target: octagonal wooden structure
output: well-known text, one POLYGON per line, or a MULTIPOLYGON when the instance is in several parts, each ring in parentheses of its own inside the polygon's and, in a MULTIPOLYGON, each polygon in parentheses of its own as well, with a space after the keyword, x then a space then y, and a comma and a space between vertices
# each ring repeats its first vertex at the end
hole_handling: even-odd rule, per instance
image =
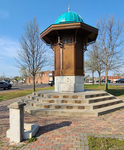
POLYGON ((98 29, 81 22, 76 22, 78 23, 73 23, 57 24, 53 24, 51 25, 45 30, 40 34, 41 38, 48 44, 50 44, 52 49, 54 50, 55 68, 55 76, 84 76, 85 72, 84 71, 84 53, 86 49, 87 45, 88 45, 95 41, 97 37, 98 31, 98 29))

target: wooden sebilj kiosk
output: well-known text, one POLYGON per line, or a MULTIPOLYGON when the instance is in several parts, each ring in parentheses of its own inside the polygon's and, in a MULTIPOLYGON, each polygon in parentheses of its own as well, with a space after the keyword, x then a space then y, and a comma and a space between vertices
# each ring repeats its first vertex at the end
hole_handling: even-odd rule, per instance
POLYGON ((83 92, 84 90, 84 77, 85 73, 84 68, 84 53, 86 50, 88 45, 92 43, 96 40, 98 32, 98 29, 84 23, 82 18, 77 13, 68 11, 60 15, 57 19, 55 23, 51 25, 40 34, 41 38, 48 44, 52 46, 51 47, 54 51, 54 55, 55 75, 54 73, 55 79, 55 91, 58 92, 83 92))

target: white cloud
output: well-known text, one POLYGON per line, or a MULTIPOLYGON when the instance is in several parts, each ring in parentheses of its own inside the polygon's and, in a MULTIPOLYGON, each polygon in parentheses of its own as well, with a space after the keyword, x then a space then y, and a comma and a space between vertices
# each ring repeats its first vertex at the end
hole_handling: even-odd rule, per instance
POLYGON ((15 40, 10 39, 12 38, 4 37, 0 37, 0 57, 15 57, 17 54, 17 49, 19 49, 19 43, 15 40))
POLYGON ((0 76, 4 73, 6 77, 15 76, 19 74, 18 71, 20 70, 16 67, 15 66, 16 63, 14 57, 18 56, 17 55, 17 49, 19 49, 19 45, 18 41, 15 40, 8 37, 1 37, 0 35, 0 76))
POLYGON ((0 10, 0 18, 4 19, 2 18, 8 18, 9 17, 9 13, 3 10, 0 10))
POLYGON ((5 77, 11 77, 12 76, 13 77, 19 75, 19 68, 15 67, 13 64, 0 61, 0 75, 1 77, 4 73, 5 77))

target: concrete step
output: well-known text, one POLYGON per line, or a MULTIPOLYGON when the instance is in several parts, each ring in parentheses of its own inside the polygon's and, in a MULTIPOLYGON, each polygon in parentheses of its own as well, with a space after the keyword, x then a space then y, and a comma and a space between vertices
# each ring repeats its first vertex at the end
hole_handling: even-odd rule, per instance
POLYGON ((54 115, 73 116, 97 116, 111 112, 119 109, 124 107, 124 103, 119 99, 112 95, 103 91, 92 91, 88 90, 84 92, 72 93, 60 93, 53 91, 51 93, 51 89, 50 91, 45 90, 47 91, 41 91, 35 92, 32 94, 28 95, 25 97, 21 98, 21 100, 27 104, 25 107, 25 109, 28 113, 33 114, 41 114, 54 115))
POLYGON ((102 108, 95 110, 74 110, 70 109, 72 110, 64 109, 39 109, 35 107, 27 105, 25 107, 25 111, 30 114, 39 115, 53 115, 68 116, 91 116, 96 117, 100 115, 102 115, 118 110, 122 108, 124 108, 124 103, 120 103, 122 104, 118 104, 111 106, 107 106, 109 107, 102 108))
POLYGON ((76 103, 84 103, 82 104, 94 103, 102 101, 111 100, 115 98, 115 96, 111 95, 104 96, 91 98, 85 99, 73 99, 69 98, 71 99, 67 98, 48 98, 42 97, 31 95, 27 95, 26 97, 30 99, 35 100, 42 103, 61 103, 59 102, 64 103, 71 103, 69 104, 76 103))
POLYGON ((55 92, 51 93, 46 93, 40 92, 42 93, 38 92, 35 92, 31 95, 47 98, 57 98, 55 99, 60 98, 64 98, 69 99, 67 98, 71 99, 69 98, 74 99, 81 99, 90 98, 104 96, 109 94, 103 91, 94 91, 92 92, 88 93, 90 92, 86 92, 72 93, 60 93, 56 92, 55 94, 55 92))
POLYGON ((98 114, 98 116, 102 115, 113 112, 120 109, 124 108, 124 102, 122 102, 122 103, 110 106, 102 108, 100 108, 95 110, 98 114))
POLYGON ((97 111, 97 109, 106 107, 118 104, 123 103, 121 99, 111 99, 113 100, 101 101, 103 102, 92 103, 93 107, 92 109, 96 109, 97 111))
POLYGON ((122 100, 118 99, 116 99, 105 101, 94 103, 89 104, 77 103, 61 103, 61 99, 59 102, 60 103, 44 103, 38 102, 34 100, 32 100, 25 98, 27 99, 23 99, 23 102, 26 102, 28 105, 44 109, 48 108, 46 109, 74 109, 72 110, 77 109, 83 109, 81 110, 86 109, 90 109, 90 110, 94 109, 98 109, 101 108, 106 107, 117 104, 122 103, 122 100))
POLYGON ((50 109, 74 109, 72 110, 77 109, 78 110, 79 109, 83 109, 81 110, 86 109, 92 109, 92 105, 88 105, 87 103, 87 105, 81 104, 71 104, 65 103, 67 104, 59 103, 55 104, 57 103, 42 103, 35 101, 31 100, 33 101, 28 101, 27 104, 31 106, 33 106, 38 108, 47 109, 45 108, 50 109))
POLYGON ((24 98, 20 98, 20 102, 21 101, 27 104, 28 101, 30 100, 31 102, 31 100, 27 98, 26 97, 24 98))
POLYGON ((28 101, 33 101, 33 100, 26 97, 22 97, 19 99, 23 102, 27 104, 28 101))
POLYGON ((115 96, 111 95, 105 95, 107 96, 103 96, 90 98, 84 99, 87 100, 88 103, 96 103, 110 100, 115 99, 115 96))
POLYGON ((31 99, 33 95, 32 94, 28 94, 27 96, 26 94, 26 98, 27 98, 31 99))
POLYGON ((34 107, 27 105, 25 107, 25 111, 30 114, 37 115, 55 115, 59 116, 57 115, 62 116, 93 116, 91 117, 97 116, 97 113, 95 111, 91 110, 90 111, 86 110, 68 110, 58 109, 60 110, 56 109, 38 109, 34 107))

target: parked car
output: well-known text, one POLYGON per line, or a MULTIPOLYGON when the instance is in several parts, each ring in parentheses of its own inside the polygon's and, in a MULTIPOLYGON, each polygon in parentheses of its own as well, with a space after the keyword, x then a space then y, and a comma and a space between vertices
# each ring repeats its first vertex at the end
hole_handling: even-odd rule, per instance
MULTIPOLYGON (((111 80, 107 80, 107 83, 111 83, 112 81, 111 80)), ((105 79, 102 79, 101 82, 104 83, 105 83, 105 79)))
POLYGON ((10 83, 10 80, 1 80, 8 83, 10 83))
POLYGON ((89 83, 93 83, 93 80, 89 80, 89 83))
POLYGON ((99 83, 99 80, 96 80, 96 83, 99 83))
POLYGON ((12 88, 12 85, 11 84, 4 81, 0 81, 0 88, 7 89, 5 88, 10 89, 12 88))
POLYGON ((120 79, 118 80, 114 81, 117 83, 124 83, 124 79, 120 79))
POLYGON ((54 85, 54 81, 50 81, 49 80, 48 85, 53 86, 54 85))

